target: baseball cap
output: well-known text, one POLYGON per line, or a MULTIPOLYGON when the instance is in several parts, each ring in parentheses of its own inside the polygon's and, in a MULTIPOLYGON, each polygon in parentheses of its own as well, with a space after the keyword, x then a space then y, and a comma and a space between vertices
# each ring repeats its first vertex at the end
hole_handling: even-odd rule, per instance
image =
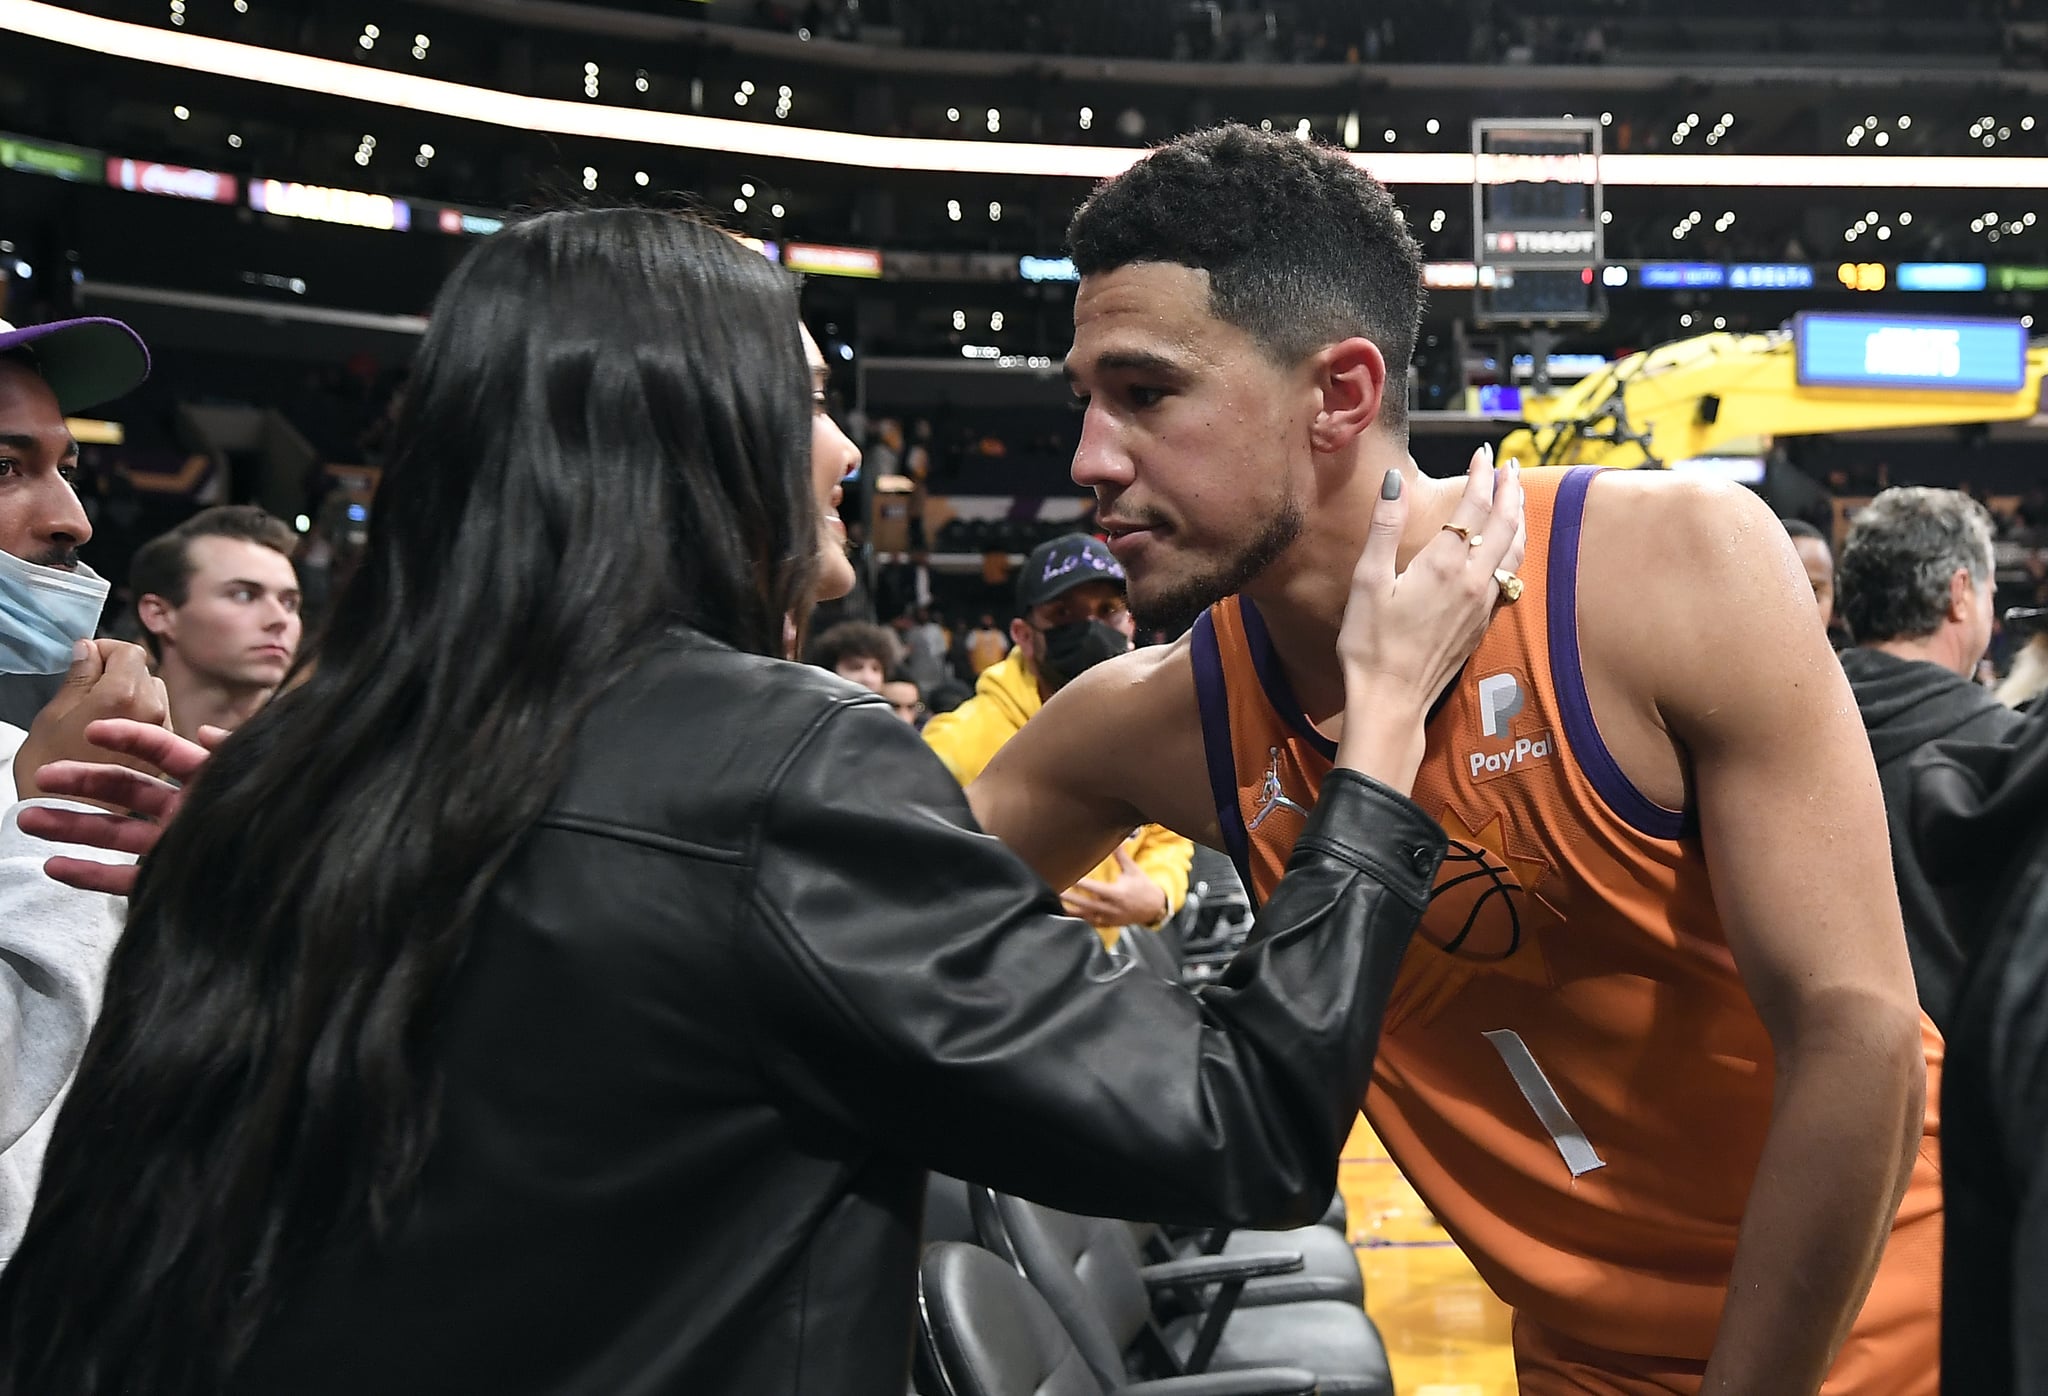
POLYGON ((1021 613, 1050 601, 1083 584, 1096 581, 1111 581, 1121 588, 1126 580, 1125 570, 1101 540, 1083 533, 1064 534, 1038 546, 1028 555, 1017 583, 1017 606, 1021 613))
POLYGON ((16 328, 0 320, 0 354, 26 348, 35 359, 40 374, 50 386, 62 411, 69 413, 103 404, 130 392, 149 376, 149 354, 139 335, 125 323, 106 317, 87 317, 16 328))

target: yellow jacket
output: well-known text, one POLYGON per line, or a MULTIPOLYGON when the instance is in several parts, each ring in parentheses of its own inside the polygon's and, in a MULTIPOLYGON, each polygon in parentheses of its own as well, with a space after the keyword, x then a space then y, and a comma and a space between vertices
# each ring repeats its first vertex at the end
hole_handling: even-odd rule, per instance
MULTIPOLYGON (((975 696, 953 711, 932 716, 923 730, 924 738, 963 787, 973 782, 995 754, 1041 707, 1036 676, 1022 650, 1013 648, 1009 655, 980 673, 975 696)), ((1192 841, 1161 827, 1147 824, 1136 831, 1124 846, 1138 867, 1166 892, 1168 918, 1179 910, 1186 898, 1193 852, 1192 841)), ((1113 856, 1087 875, 1096 880, 1113 880, 1119 873, 1113 856)))

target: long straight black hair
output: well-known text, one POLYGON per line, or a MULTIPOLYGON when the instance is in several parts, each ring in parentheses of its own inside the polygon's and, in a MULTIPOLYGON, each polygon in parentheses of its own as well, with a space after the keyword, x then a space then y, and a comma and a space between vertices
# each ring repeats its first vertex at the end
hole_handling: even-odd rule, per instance
POLYGON ((780 655, 785 617, 807 610, 821 535, 809 468, 808 388, 794 280, 715 228, 677 214, 622 209, 547 213, 491 237, 461 264, 437 301, 375 504, 367 554, 312 662, 214 756, 146 866, 109 972, 103 1011, 53 1136, 25 1241, 0 1280, 0 1392, 8 1396, 214 1396, 297 1271, 340 1228, 386 1229, 402 1212, 434 1134, 436 1004, 461 964, 480 902, 561 781, 579 721, 644 644, 685 625, 746 651, 780 655))

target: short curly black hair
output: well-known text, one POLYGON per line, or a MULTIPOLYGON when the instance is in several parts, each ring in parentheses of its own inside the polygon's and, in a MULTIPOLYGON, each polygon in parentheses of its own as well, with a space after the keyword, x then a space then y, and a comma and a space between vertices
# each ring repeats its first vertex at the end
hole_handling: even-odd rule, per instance
POLYGON ((1423 312, 1422 252, 1388 190, 1340 151, 1287 135, 1227 124, 1178 137, 1098 188, 1074 216, 1068 231, 1069 250, 1083 278, 1143 262, 1174 263, 1210 273, 1210 313, 1248 333, 1276 363, 1291 365, 1328 344, 1356 335, 1369 339, 1381 350, 1388 372, 1381 422, 1398 432, 1405 426, 1407 377, 1423 312))

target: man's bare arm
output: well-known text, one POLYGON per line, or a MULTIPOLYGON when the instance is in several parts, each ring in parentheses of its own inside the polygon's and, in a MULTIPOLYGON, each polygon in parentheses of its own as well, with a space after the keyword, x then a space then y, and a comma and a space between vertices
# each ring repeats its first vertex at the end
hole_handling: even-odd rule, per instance
POLYGON ((1214 811, 1207 808, 1199 726, 1188 648, 1185 642, 1165 648, 1141 650, 1093 668, 1056 694, 1002 749, 967 790, 969 801, 982 828, 1006 842, 1052 887, 1069 887, 1107 858, 1138 825, 1157 822, 1213 847, 1219 838, 1214 811))
POLYGON ((1746 490, 1668 485, 1634 523, 1635 547, 1656 554, 1653 610, 1662 633, 1653 658, 1656 708, 1688 757, 1715 898, 1736 962, 1774 1046, 1775 1088, 1772 1122, 1741 1226, 1726 1307, 1702 1391, 1811 1393, 1818 1388, 1861 1308, 1909 1180, 1922 1127, 1925 1080, 1919 1009, 1891 870, 1883 804, 1872 757, 1846 680, 1815 621, 1808 586, 1773 516, 1746 490))

